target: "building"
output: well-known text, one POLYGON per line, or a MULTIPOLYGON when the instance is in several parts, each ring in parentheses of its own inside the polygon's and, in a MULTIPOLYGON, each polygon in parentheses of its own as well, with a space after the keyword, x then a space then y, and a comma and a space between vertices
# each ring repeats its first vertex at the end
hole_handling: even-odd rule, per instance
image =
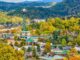
POLYGON ((43 19, 33 19, 32 21, 37 23, 41 22, 45 22, 47 20, 43 19))

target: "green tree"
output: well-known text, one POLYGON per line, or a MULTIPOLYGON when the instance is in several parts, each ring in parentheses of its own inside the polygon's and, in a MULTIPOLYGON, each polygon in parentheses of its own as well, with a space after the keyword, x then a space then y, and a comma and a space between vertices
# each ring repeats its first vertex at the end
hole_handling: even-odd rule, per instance
POLYGON ((51 40, 54 45, 56 42, 59 43, 59 40, 60 32, 61 31, 57 30, 52 34, 52 39, 51 40))
POLYGON ((72 42, 68 42, 68 46, 72 46, 73 45, 72 42))
POLYGON ((16 41, 18 40, 18 36, 16 34, 14 37, 15 42, 16 41))
POLYGON ((30 47, 28 47, 27 52, 31 52, 32 50, 32 48, 30 47))
POLYGON ((16 41, 14 45, 17 46, 19 46, 19 43, 16 41))
POLYGON ((34 47, 32 51, 33 57, 36 57, 37 53, 36 55, 36 49, 34 47))
POLYGON ((39 59, 39 55, 38 57, 36 49, 37 48, 33 47, 32 52, 34 58, 39 59))
POLYGON ((21 46, 27 45, 26 44, 26 40, 25 39, 21 39, 20 47, 21 46))
POLYGON ((62 39, 62 44, 61 42, 62 46, 66 46, 67 44, 66 40, 64 39, 62 39))

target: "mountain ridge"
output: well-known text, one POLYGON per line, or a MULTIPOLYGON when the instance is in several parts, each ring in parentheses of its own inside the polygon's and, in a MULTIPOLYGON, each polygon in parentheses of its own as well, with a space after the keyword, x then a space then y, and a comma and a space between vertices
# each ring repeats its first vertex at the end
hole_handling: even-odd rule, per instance
MULTIPOLYGON (((42 6, 51 6, 49 5, 53 2, 28 2, 16 3, 4 2, 0 2, 0 10, 4 11, 8 11, 13 10, 17 8, 23 7, 27 8, 25 7, 29 7, 42 6)), ((54 4, 55 4, 55 3, 54 2, 54 4)))

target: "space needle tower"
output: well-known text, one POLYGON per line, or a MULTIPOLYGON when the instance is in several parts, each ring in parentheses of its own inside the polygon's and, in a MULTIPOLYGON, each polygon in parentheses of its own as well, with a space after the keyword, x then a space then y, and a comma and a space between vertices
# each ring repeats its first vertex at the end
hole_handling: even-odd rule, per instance
POLYGON ((26 20, 26 15, 27 11, 24 7, 21 11, 23 20, 22 21, 22 33, 21 34, 23 38, 27 38, 27 36, 30 36, 30 31, 28 31, 26 20))

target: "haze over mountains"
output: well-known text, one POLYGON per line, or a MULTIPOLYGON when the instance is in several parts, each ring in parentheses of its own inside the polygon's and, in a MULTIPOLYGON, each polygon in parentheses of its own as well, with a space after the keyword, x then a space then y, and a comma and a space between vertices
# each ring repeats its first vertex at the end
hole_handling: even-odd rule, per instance
POLYGON ((79 17, 80 15, 80 0, 64 0, 61 2, 38 2, 40 1, 33 2, 27 1, 19 3, 15 3, 5 2, 0 2, 0 11, 5 11, 9 13, 9 15, 20 15, 18 16, 22 15, 21 10, 24 8, 28 9, 27 10, 26 16, 30 18, 38 18, 43 19, 41 18, 55 17, 60 17, 71 16, 75 16, 79 17))
POLYGON ((18 3, 27 1, 28 2, 61 2, 63 0, 0 0, 1 1, 5 2, 9 2, 18 3))

